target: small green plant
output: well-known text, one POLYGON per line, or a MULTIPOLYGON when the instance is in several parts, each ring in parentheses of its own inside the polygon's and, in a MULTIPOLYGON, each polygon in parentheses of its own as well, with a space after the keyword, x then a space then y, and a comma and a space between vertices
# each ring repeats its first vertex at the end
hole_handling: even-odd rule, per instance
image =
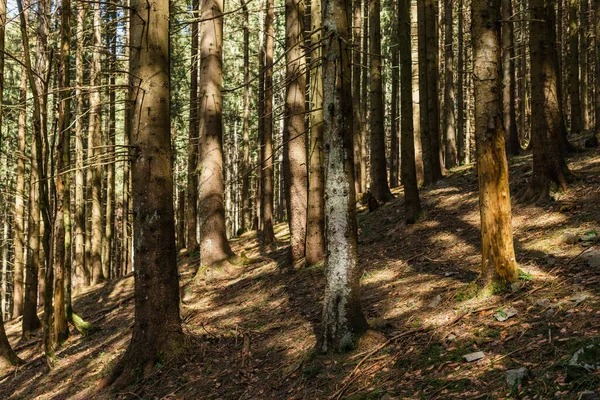
POLYGON ((529 273, 520 269, 519 270, 519 280, 526 281, 531 281, 533 280, 533 276, 529 273))

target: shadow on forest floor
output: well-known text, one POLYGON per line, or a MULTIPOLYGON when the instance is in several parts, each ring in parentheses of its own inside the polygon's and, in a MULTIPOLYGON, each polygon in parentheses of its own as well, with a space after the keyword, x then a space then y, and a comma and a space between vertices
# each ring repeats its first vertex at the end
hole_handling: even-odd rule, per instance
MULTIPOLYGON (((557 202, 543 206, 512 204, 516 256, 523 273, 522 286, 513 293, 482 299, 473 296, 480 258, 479 217, 476 176, 471 165, 454 170, 441 182, 422 191, 424 216, 416 225, 404 225, 402 191, 395 191, 397 198, 371 213, 359 213, 359 258, 364 270, 361 289, 364 311, 374 331, 355 351, 340 355, 320 355, 315 352, 315 332, 319 331, 323 287, 323 267, 291 267, 286 264, 288 234, 284 225, 277 226, 278 247, 270 253, 262 256, 255 235, 249 233, 234 241, 235 251, 252 259, 252 263, 231 271, 215 272, 194 285, 194 298, 182 307, 184 329, 190 339, 190 349, 182 360, 170 360, 152 376, 116 397, 130 399, 322 399, 327 398, 372 399, 404 399, 495 398, 511 397, 505 379, 507 369, 527 367, 530 379, 512 394, 522 398, 577 398, 580 391, 599 389, 600 379, 593 373, 569 383, 563 364, 584 343, 598 339, 600 326, 600 270, 590 267, 580 253, 587 248, 581 242, 571 245, 562 243, 563 233, 583 234, 600 229, 600 150, 572 156, 569 166, 581 176, 557 202), (367 352, 395 334, 421 328, 420 332, 394 340, 364 361, 354 375, 352 371, 367 352), (501 323, 495 319, 493 313, 513 307, 519 314, 501 323), (462 355, 483 350, 485 359, 467 364, 462 355)), ((0 382, 0 398, 81 399, 112 397, 94 392, 97 383, 126 347, 133 318, 133 302, 124 302, 119 308, 112 308, 131 296, 134 279, 127 277, 77 295, 76 310, 86 319, 96 319, 103 330, 86 338, 74 335, 57 357, 57 363, 50 371, 42 359, 0 382)), ((524 186, 530 172, 530 156, 523 156, 511 160, 511 192, 524 186)), ((197 260, 181 257, 180 266, 183 285, 193 276, 197 260)), ((6 325, 11 343, 17 343, 20 333, 20 321, 8 321, 6 325)), ((42 354, 39 344, 22 349, 18 354, 28 361, 42 354)))

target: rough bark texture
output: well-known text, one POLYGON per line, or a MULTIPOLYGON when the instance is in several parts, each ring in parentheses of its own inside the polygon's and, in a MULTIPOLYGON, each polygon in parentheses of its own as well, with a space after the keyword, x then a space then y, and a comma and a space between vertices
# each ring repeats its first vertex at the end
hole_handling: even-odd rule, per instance
MULTIPOLYGON (((90 111, 88 138, 88 146, 92 157, 90 161, 92 164, 88 172, 91 174, 91 284, 95 285, 104 281, 105 277, 103 272, 102 257, 103 228, 102 223, 102 203, 101 198, 102 190, 102 168, 100 161, 102 141, 101 136, 101 120, 102 106, 100 96, 101 74, 101 54, 97 50, 93 55, 90 70, 90 93, 89 97, 90 111)), ((100 3, 94 3, 93 30, 93 46, 98 49, 102 47, 101 28, 101 8, 100 3)))
POLYGON ((415 160, 415 150, 413 126, 412 69, 411 35, 410 0, 399 0, 398 19, 398 37, 400 60, 400 83, 401 91, 400 96, 401 102, 400 106, 401 112, 401 146, 402 152, 401 163, 402 181, 404 189, 405 221, 410 224, 416 221, 421 211, 415 160))
POLYGON ((75 121, 75 147, 76 161, 75 184, 75 259, 76 286, 82 284, 88 286, 90 283, 90 276, 89 267, 85 263, 85 238, 86 228, 85 207, 84 184, 84 140, 83 136, 84 120, 84 96, 82 91, 84 76, 83 54, 84 38, 84 25, 86 10, 81 4, 77 11, 76 28, 76 54, 75 58, 76 76, 76 87, 75 94, 77 101, 77 117, 75 121))
MULTIPOLYGON (((324 193, 323 126, 323 109, 322 65, 319 61, 313 68, 310 77, 310 98, 312 109, 309 118, 310 125, 309 160, 309 181, 308 204, 306 250, 306 265, 315 265, 321 263, 325 258, 324 193)), ((311 0, 311 60, 320 60, 322 53, 322 17, 321 0, 311 0)), ((360 15, 360 0, 358 0, 358 5, 360 15)), ((360 76, 360 67, 358 72, 360 76)))
POLYGON ((475 127, 477 143, 477 169, 478 173, 482 244, 481 285, 492 290, 495 283, 515 282, 518 278, 518 270, 514 252, 511 213, 511 205, 508 176, 508 166, 505 150, 505 137, 500 117, 501 113, 500 50, 500 0, 478 0, 472 2, 472 29, 474 65, 475 127))
POLYGON ((558 57, 555 45, 556 39, 554 6, 550 0, 531 0, 530 5, 532 19, 530 33, 531 74, 532 108, 531 116, 532 122, 533 166, 533 175, 527 189, 523 194, 523 199, 527 201, 546 200, 549 195, 550 182, 555 182, 560 189, 566 189, 570 173, 564 157, 564 151, 561 147, 561 133, 564 129, 564 124, 558 98, 558 57))
POLYGON ((580 79, 581 89, 581 104, 583 129, 588 130, 590 129, 591 125, 589 109, 588 82, 588 49, 589 44, 588 35, 588 19, 589 7, 588 0, 580 0, 579 25, 579 31, 580 39, 579 43, 580 47, 579 52, 580 79))
POLYGON ((593 25, 595 30, 595 131, 596 137, 600 140, 600 0, 594 0, 594 21, 593 25))
POLYGON ((456 145, 455 118, 454 70, 453 32, 453 14, 454 0, 446 0, 444 3, 445 33, 445 47, 444 51, 445 59, 445 80, 444 103, 444 121, 445 143, 445 168, 452 168, 458 165, 458 157, 456 145))
POLYGON ((305 10, 303 0, 286 0, 285 6, 286 14, 286 75, 285 128, 283 134, 283 140, 285 144, 284 159, 284 177, 287 195, 286 200, 288 211, 288 220, 290 231, 290 243, 292 259, 297 262, 305 256, 307 212, 307 166, 305 113, 306 109, 306 62, 304 44, 304 16, 305 10))
POLYGON ((370 131, 371 135, 370 150, 370 189, 373 195, 378 201, 385 202, 393 198, 388 185, 386 162, 384 116, 384 109, 382 79, 381 34, 380 23, 380 0, 369 0, 369 33, 370 37, 369 44, 370 78, 370 104, 371 108, 370 121, 370 131))
POLYGON ((431 160, 431 155, 430 132, 428 116, 428 104, 429 100, 428 93, 428 82, 427 66, 426 21, 425 0, 417 2, 417 28, 418 38, 417 42, 418 52, 418 93, 419 115, 420 120, 419 127, 421 141, 424 178, 424 183, 429 184, 433 182, 433 178, 431 160))
MULTIPOLYGON (((579 70, 580 66, 579 47, 579 25, 578 12, 579 0, 569 0, 569 63, 570 67, 569 72, 569 91, 571 104, 571 133, 580 133, 584 128, 583 123, 580 93, 580 81, 579 70)), ((532 129, 535 129, 535 127, 532 122, 532 129)), ((534 24, 531 22, 532 29, 534 24)), ((534 90, 532 86, 532 91, 534 90)))
POLYGON ((134 209, 135 285, 134 293, 135 317, 131 341, 124 355, 104 382, 104 386, 114 382, 114 388, 118 389, 151 372, 155 367, 156 363, 182 351, 183 341, 179 311, 179 291, 175 239, 169 110, 170 106, 169 47, 169 2, 164 0, 149 1, 133 0, 131 4, 130 25, 130 41, 131 47, 130 74, 137 78, 131 88, 135 102, 132 113, 131 145, 135 148, 132 155, 133 204, 134 209))
POLYGON ((264 87, 263 112, 262 116, 263 120, 263 128, 261 138, 261 192, 262 196, 260 217, 262 226, 262 245, 269 246, 274 242, 273 221, 273 181, 274 177, 273 158, 273 69, 274 43, 274 0, 266 0, 266 8, 263 45, 264 47, 264 87))
POLYGON ((361 193, 365 193, 367 189, 368 179, 367 167, 368 157, 368 135, 369 133, 367 129, 369 116, 368 109, 368 103, 369 97, 367 94, 370 78, 370 70, 367 65, 369 42, 369 0, 364 0, 363 9, 363 19, 364 23, 362 35, 362 44, 363 62, 362 69, 361 92, 361 96, 354 99, 361 104, 361 116, 362 118, 360 161, 361 174, 360 172, 361 181, 360 183, 361 193))
POLYGON ((464 35, 464 0, 458 0, 458 10, 457 55, 457 109, 456 122, 457 150, 458 164, 462 166, 465 162, 466 153, 465 120, 465 104, 464 97, 465 93, 464 88, 464 35))
POLYGON ((357 250, 357 229, 354 186, 352 130, 352 103, 350 75, 351 71, 350 29, 348 25, 351 6, 350 0, 323 0, 323 91, 325 166, 325 206, 327 234, 326 281, 323 316, 323 334, 321 348, 324 352, 331 351, 342 351, 352 346, 355 339, 368 328, 360 303, 360 283, 361 269, 358 263, 357 250))
POLYGON ((198 66, 199 62, 198 46, 199 40, 199 23, 195 21, 198 17, 199 7, 199 0, 193 0, 194 22, 191 23, 191 41, 190 94, 189 129, 188 160, 186 198, 187 203, 185 208, 186 214, 185 222, 186 224, 186 235, 185 242, 187 247, 187 251, 191 253, 197 251, 199 246, 197 237, 198 223, 198 148, 199 144, 198 105, 198 76, 199 70, 198 66))
MULTIPOLYGON (((363 128, 360 103, 361 89, 361 61, 362 57, 361 48, 361 27, 362 23, 361 4, 362 0, 353 0, 353 51, 352 80, 352 95, 355 100, 353 104, 353 129, 354 153, 355 189, 356 193, 363 193, 361 183, 363 179, 361 165, 361 154, 363 134, 363 128)), ((323 18, 320 13, 321 7, 319 2, 313 2, 311 5, 311 12, 314 18, 315 14, 312 10, 313 5, 318 8, 319 13, 318 18, 319 24, 323 18)), ((315 39, 319 40, 321 36, 320 33, 315 39)), ((322 93, 320 103, 322 104, 322 93)), ((313 21, 313 31, 315 26, 313 21)))
POLYGON ((3 318, 0 318, 0 373, 4 373, 9 366, 14 366, 18 365, 23 364, 23 360, 20 359, 12 349, 9 342, 6 334, 4 325, 3 318))
POLYGON ((512 0, 502 0, 502 24, 501 28, 502 54, 502 114, 504 129, 506 137, 506 146, 507 154, 512 155, 518 155, 520 151, 520 144, 516 127, 516 111, 514 98, 515 92, 515 87, 514 38, 512 16, 512 0))
POLYGON ((249 49, 250 45, 249 16, 249 12, 245 0, 241 0, 244 18, 244 41, 243 45, 244 61, 244 85, 245 83, 243 98, 243 122, 242 126, 243 134, 242 178, 242 212, 241 227, 244 232, 251 229, 252 221, 252 211, 250 189, 250 137, 249 129, 250 107, 250 88, 249 49))
POLYGON ((395 188, 399 186, 399 174, 400 170, 399 165, 399 150, 399 136, 398 129, 400 121, 398 117, 398 103, 399 81, 399 70, 398 66, 399 60, 397 38, 396 40, 397 31, 394 23, 393 33, 394 37, 394 46, 392 49, 392 58, 391 56, 392 66, 391 72, 392 74, 391 90, 390 135, 390 157, 389 161, 390 175, 390 187, 395 188))
POLYGON ((417 179, 418 184, 421 185, 424 181, 424 164, 423 151, 421 137, 420 95, 420 91, 419 87, 420 83, 418 56, 419 47, 417 11, 417 2, 411 2, 410 9, 410 26, 411 52, 412 64, 412 97, 414 141, 415 147, 415 159, 417 179))
POLYGON ((226 235, 224 200, 222 133, 222 101, 221 96, 222 74, 223 5, 222 0, 209 0, 202 3, 201 18, 206 20, 202 25, 202 31, 200 47, 201 59, 199 90, 200 111, 199 116, 200 157, 201 172, 199 178, 199 204, 198 215, 200 219, 200 244, 201 266, 205 267, 212 266, 234 257, 226 235))
POLYGON ((429 137, 431 164, 431 173, 432 183, 443 177, 443 159, 441 143, 440 126, 439 75, 439 34, 438 11, 438 2, 435 0, 425 0, 426 36, 427 96, 428 99, 427 104, 426 120, 429 125, 429 137))

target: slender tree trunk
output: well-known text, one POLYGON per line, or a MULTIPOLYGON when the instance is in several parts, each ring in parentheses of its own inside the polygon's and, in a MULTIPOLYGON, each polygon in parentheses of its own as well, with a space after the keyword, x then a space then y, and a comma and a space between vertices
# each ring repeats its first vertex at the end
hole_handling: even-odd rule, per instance
POLYGON ((472 2, 472 29, 474 64, 475 127, 477 142, 477 164, 481 223, 482 251, 481 283, 486 290, 493 290, 496 282, 515 282, 518 278, 518 271, 514 251, 511 214, 511 207, 508 176, 508 166, 505 149, 505 138, 501 119, 500 60, 501 51, 500 44, 500 0, 477 0, 472 2))
POLYGON ((24 287, 25 253, 26 248, 24 220, 25 194, 25 160, 26 156, 25 149, 26 145, 27 115, 26 105, 27 95, 27 77, 22 68, 19 89, 19 105, 18 128, 18 142, 16 192, 14 208, 14 256, 13 285, 13 308, 12 317, 15 318, 23 314, 24 300, 24 287))
MULTIPOLYGON (((91 173, 91 262, 91 284, 95 285, 104 281, 106 277, 103 272, 102 253, 103 234, 102 223, 102 205, 101 196, 102 174, 103 170, 100 162, 102 141, 101 136, 101 118, 102 106, 100 97, 101 75, 101 55, 100 51, 93 51, 92 60, 90 71, 90 112, 88 138, 88 145, 92 150, 87 152, 92 155, 91 164, 88 173, 91 173)), ((93 46, 97 49, 102 48, 101 29, 101 12, 100 3, 93 3, 93 46)))
POLYGON ((516 127, 515 100, 514 102, 515 87, 514 42, 512 10, 512 0, 502 0, 502 25, 501 29, 502 51, 502 112, 504 129, 506 136, 506 147, 508 155, 517 155, 520 151, 520 145, 516 127))
MULTIPOLYGON (((399 174, 400 170, 399 166, 400 156, 398 127, 400 122, 398 115, 398 103, 399 81, 399 62, 398 57, 397 39, 394 38, 395 47, 392 50, 392 55, 391 59, 392 63, 391 74, 392 72, 391 85, 391 108, 390 117, 391 121, 390 136, 390 160, 389 164, 390 172, 390 187, 394 188, 399 186, 399 174)), ((393 35, 397 36, 397 29, 393 27, 393 35)))
POLYGON ((595 27, 595 88, 595 121, 596 137, 600 140, 600 0, 594 0, 594 23, 591 25, 595 27))
POLYGON ((457 102, 456 128, 457 144, 457 163, 462 166, 466 161, 465 157, 466 153, 465 148, 466 148, 465 125, 465 102, 464 98, 465 94, 464 87, 464 20, 464 0, 458 0, 458 14, 457 51, 457 94, 456 98, 457 102))
MULTIPOLYGON (((361 185, 362 180, 361 157, 363 133, 362 119, 360 103, 361 94, 361 74, 362 70, 361 59, 361 31, 362 19, 361 8, 362 0, 353 0, 353 55, 352 78, 352 95, 356 100, 353 104, 353 122, 354 158, 355 184, 355 189, 356 193, 362 193, 363 189, 361 185)), ((322 17, 320 13, 318 19, 321 23, 322 17)), ((314 40, 320 39, 320 33, 314 40)), ((319 13, 321 9, 319 2, 318 7, 319 13)), ((313 57, 313 61, 319 59, 313 57)), ((320 103, 322 104, 322 92, 320 103)), ((313 19, 316 14, 313 12, 313 19)), ((313 21, 313 30, 315 26, 313 21)), ((313 47, 316 43, 313 41, 313 47)), ((315 75, 319 72, 315 71, 315 75)))
POLYGON ((428 108, 429 96, 428 92, 427 53, 426 9, 425 6, 425 0, 417 1, 418 43, 418 80, 419 84, 418 93, 420 124, 419 123, 422 149, 422 155, 424 175, 424 183, 429 184, 434 181, 431 160, 432 159, 431 152, 430 133, 428 108))
POLYGON ((401 102, 400 106, 401 116, 401 145, 402 155, 401 160, 402 164, 401 169, 404 192, 405 221, 409 224, 416 222, 421 212, 415 158, 415 145, 414 140, 415 136, 413 126, 413 98, 412 94, 413 88, 412 56, 411 47, 411 20, 410 11, 411 9, 410 0, 398 0, 398 34, 400 73, 400 85, 401 91, 400 96, 401 102))
POLYGON ((579 44, 580 44, 579 54, 581 94, 581 104, 583 129, 588 130, 591 128, 591 123, 589 109, 589 101, 588 92, 589 88, 588 83, 588 49, 589 45, 588 36, 588 19, 589 7, 588 0, 580 0, 579 27, 580 40, 579 44))
MULTIPOLYGON (((309 163, 309 181, 307 227, 306 250, 306 265, 316 265, 324 261, 325 255, 324 197, 323 122, 323 95, 322 64, 321 60, 322 54, 322 15, 321 0, 311 0, 311 49, 310 58, 315 64, 312 68, 310 78, 310 97, 312 109, 309 115, 310 122, 309 163)), ((354 70, 354 76, 360 76, 360 67, 354 70)), ((359 3, 358 12, 360 16, 360 0, 355 0, 359 3)), ((352 82, 356 89, 356 81, 352 82)), ((354 111, 356 116, 356 107, 354 111)), ((358 155, 360 159, 360 150, 358 155)))
POLYGON ((200 45, 201 61, 201 67, 199 83, 199 91, 200 111, 199 116, 200 160, 201 170, 199 178, 199 204, 198 215, 200 219, 200 244, 201 266, 208 267, 226 261, 234 256, 227 239, 226 232, 224 200, 222 133, 222 102, 221 98, 222 78, 223 0, 206 0, 202 3, 201 18, 205 20, 202 25, 202 32, 200 45))
POLYGON ((583 124, 581 100, 580 95, 580 80, 579 71, 580 65, 579 50, 579 27, 578 11, 579 0, 569 0, 569 62, 570 66, 569 75, 569 89, 571 105, 571 133, 580 133, 584 128, 583 124))
POLYGON ((176 229, 177 249, 180 250, 185 248, 185 233, 186 229, 185 220, 185 205, 186 193, 184 189, 180 189, 178 194, 177 209, 176 229))
POLYGON ((458 157, 456 145, 455 116, 454 74, 453 28, 453 16, 454 0, 448 0, 444 2, 445 32, 445 48, 444 52, 445 58, 445 80, 444 103, 444 129, 446 141, 445 142, 445 168, 452 168, 458 165, 458 157))
POLYGON ((77 278, 76 285, 83 284, 89 287, 90 281, 89 267, 85 263, 85 235, 86 231, 84 177, 84 140, 83 136, 84 122, 84 96, 82 91, 84 76, 83 54, 84 32, 84 24, 86 11, 82 4, 77 10, 76 29, 76 47, 75 63, 76 71, 76 85, 75 94, 77 101, 77 117, 75 121, 75 147, 76 161, 75 184, 75 271, 77 278))
MULTIPOLYGON (((135 93, 133 89, 135 84, 133 77, 129 75, 128 79, 129 89, 125 95, 124 113, 123 117, 124 123, 123 142, 127 158, 123 165, 123 210, 122 233, 122 250, 121 270, 123 275, 127 275, 131 271, 132 263, 132 230, 130 222, 133 214, 131 196, 131 152, 129 147, 131 135, 131 127, 132 114, 135 104, 135 93)), ((127 64, 127 69, 130 69, 130 63, 131 63, 129 42, 130 38, 129 29, 130 25, 128 20, 124 25, 126 46, 124 50, 125 57, 127 64)), ((131 3, 127 0, 127 6, 131 3)))
POLYGON ((361 193, 365 193, 367 189, 368 183, 367 165, 368 161, 368 132, 367 128, 369 115, 368 114, 368 103, 369 97, 367 92, 368 90, 370 78, 370 70, 367 64, 368 63, 369 35, 369 0, 364 0, 363 9, 363 19, 364 23, 362 35, 362 46, 363 60, 361 65, 362 71, 361 91, 362 96, 356 99, 357 103, 361 98, 361 114, 362 120, 361 139, 360 164, 361 170, 360 174, 361 180, 360 185, 361 193))
POLYGON ((273 138, 273 67, 274 45, 274 0, 266 0, 266 9, 263 44, 264 46, 264 78, 263 129, 261 139, 261 165, 262 169, 261 178, 261 189, 262 193, 261 206, 262 240, 263 245, 269 246, 274 242, 273 221, 273 180, 274 178, 272 144, 273 138))
POLYGON ((3 373, 11 366, 19 365, 25 363, 17 355, 12 349, 8 340, 5 329, 4 324, 3 318, 0 318, 0 372, 3 373))
MULTIPOLYGON (((424 181, 424 162, 421 138, 420 93, 419 84, 420 86, 419 63, 412 61, 412 99, 414 140, 415 150, 415 159, 417 179, 418 184, 421 185, 424 181)), ((418 60, 418 45, 419 41, 418 34, 417 5, 417 1, 411 2, 410 9, 410 20, 411 60, 418 60)))
POLYGON ((388 185, 386 162, 384 116, 384 109, 382 79, 381 34, 380 25, 380 0, 369 0, 369 33, 370 37, 369 44, 370 76, 370 102, 371 108, 370 131, 371 135, 370 150, 370 189, 373 195, 378 201, 385 202, 393 198, 388 185))
POLYGON ((426 119, 429 126, 429 137, 431 164, 431 173, 432 183, 443 177, 443 157, 441 143, 440 127, 439 96, 439 41, 438 4, 437 0, 425 0, 426 35, 427 95, 427 108, 426 119))
POLYGON ((546 200, 549 196, 550 182, 556 183, 559 188, 566 189, 570 173, 564 157, 564 151, 561 147, 561 133, 564 129, 562 114, 557 97, 558 71, 558 57, 555 46, 556 42, 554 4, 549 0, 530 0, 531 18, 530 43, 531 65, 532 113, 533 175, 523 197, 527 201, 546 200))
POLYGON ((325 171, 325 204, 327 227, 326 285, 324 300, 322 350, 339 352, 352 346, 355 339, 369 328, 360 305, 360 278, 362 271, 358 263, 357 244, 357 229, 354 185, 352 131, 351 60, 349 16, 351 12, 351 0, 323 0, 323 99, 324 121, 325 171))
MULTIPOLYGON (((198 165, 199 134, 198 113, 198 84, 199 62, 198 46, 199 40, 199 23, 194 21, 191 25, 191 37, 190 98, 189 131, 187 185, 186 192, 187 197, 186 216, 186 232, 187 230, 186 244, 188 252, 192 253, 198 250, 197 228, 198 222, 198 165)), ((193 0, 192 5, 194 13, 194 19, 199 18, 198 11, 199 13, 200 0, 193 0)))
POLYGON ((252 221, 252 212, 250 190, 250 130, 249 126, 250 112, 250 65, 249 57, 250 45, 249 12, 245 0, 241 0, 244 20, 244 42, 243 46, 244 60, 244 81, 243 106, 243 121, 242 125, 243 135, 242 178, 242 212, 241 227, 244 232, 251 229, 252 221))
POLYGON ((133 382, 139 376, 130 372, 139 370, 143 375, 154 369, 157 363, 183 351, 183 338, 179 310, 179 292, 173 204, 173 176, 171 164, 169 36, 169 2, 165 0, 154 0, 150 3, 140 0, 131 0, 132 11, 130 18, 130 74, 137 79, 130 95, 135 101, 132 113, 131 145, 136 148, 132 164, 133 197, 134 209, 135 248, 139 255, 134 258, 135 276, 135 319, 131 340, 125 354, 102 385, 114 384, 114 388, 119 389, 133 382))

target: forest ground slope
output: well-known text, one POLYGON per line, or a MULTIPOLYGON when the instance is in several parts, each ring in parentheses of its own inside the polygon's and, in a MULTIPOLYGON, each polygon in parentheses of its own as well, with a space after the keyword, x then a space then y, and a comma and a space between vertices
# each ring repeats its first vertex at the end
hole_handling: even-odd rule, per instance
MULTIPOLYGON (((475 281, 480 260, 479 216, 476 175, 471 165, 454 170, 442 181, 421 191, 425 215, 415 226, 404 225, 402 195, 373 212, 359 214, 359 257, 364 270, 361 289, 364 311, 373 329, 350 353, 332 356, 318 355, 314 350, 319 329, 324 276, 322 267, 290 266, 286 261, 288 232, 284 225, 277 225, 278 248, 268 254, 262 253, 254 234, 248 234, 234 241, 235 250, 252 261, 244 266, 205 273, 200 280, 191 283, 197 258, 180 256, 181 282, 188 294, 182 309, 183 326, 188 338, 188 350, 176 359, 160 360, 155 373, 116 396, 125 399, 440 399, 554 398, 577 399, 586 389, 600 393, 600 373, 571 374, 566 365, 576 350, 593 342, 600 346, 600 263, 593 257, 600 254, 600 155, 599 149, 571 156, 568 164, 579 177, 567 193, 555 195, 556 200, 547 205, 512 204, 516 257, 522 272, 520 284, 511 292, 482 299, 475 296, 475 281), (526 368, 528 376, 522 384, 511 389, 506 382, 507 369, 526 368), (462 356, 482 350, 484 358, 468 363, 462 356), (517 314, 499 322, 513 311, 517 314)), ((74 332, 50 368, 42 357, 41 342, 19 343, 20 319, 5 323, 11 344, 28 364, 0 380, 0 398, 23 399, 71 399, 114 398, 105 393, 96 393, 96 386, 126 347, 133 321, 133 276, 129 276, 77 294, 74 304, 78 313, 102 328, 87 338, 74 332)), ((511 188, 513 195, 525 186, 531 171, 531 156, 521 156, 511 161, 511 188)))

